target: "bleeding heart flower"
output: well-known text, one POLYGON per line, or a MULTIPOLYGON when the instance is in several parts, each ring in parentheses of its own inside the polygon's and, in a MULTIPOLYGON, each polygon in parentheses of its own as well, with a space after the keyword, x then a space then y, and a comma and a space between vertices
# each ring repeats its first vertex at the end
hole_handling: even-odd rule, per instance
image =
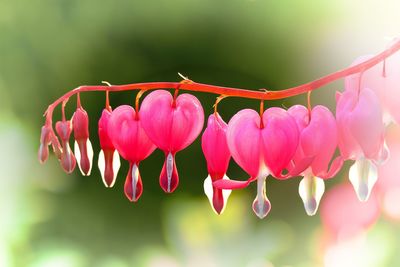
POLYGON ((120 167, 120 159, 118 151, 115 148, 110 138, 108 131, 108 126, 109 120, 111 116, 111 110, 104 109, 102 113, 101 117, 98 122, 98 132, 100 145, 101 149, 99 155, 98 162, 98 166, 101 173, 102 179, 106 187, 113 187, 120 167))
POLYGON ((337 185, 327 192, 321 204, 321 219, 325 229, 327 231, 336 239, 340 238, 344 239, 356 235, 365 230, 376 222, 380 213, 377 197, 373 194, 372 194, 370 199, 364 203, 360 203, 355 195, 349 183, 337 185))
POLYGON ((142 180, 138 169, 139 163, 150 155, 154 151, 156 147, 150 140, 142 127, 142 122, 141 112, 136 112, 131 106, 123 105, 115 109, 110 116, 108 123, 108 134, 113 145, 118 151, 123 158, 129 161, 130 165, 124 186, 125 194, 130 201, 137 201, 141 195, 143 190, 142 180))
POLYGON ((204 113, 201 104, 197 98, 189 94, 181 94, 175 100, 168 91, 162 90, 158 90, 150 93, 142 102, 140 115, 143 128, 152 142, 165 153, 165 161, 160 176, 160 185, 164 191, 169 193, 174 191, 179 183, 179 179, 175 161, 175 154, 189 145, 195 140, 201 131, 204 121, 204 113))
POLYGON ((59 136, 61 140, 61 153, 59 159, 62 167, 66 173, 71 173, 74 169, 76 165, 76 161, 75 157, 70 148, 69 141, 70 136, 72 131, 72 124, 70 120, 64 120, 62 121, 58 121, 56 124, 56 131, 59 136))
MULTIPOLYGON (((375 92, 379 99, 382 106, 385 125, 392 120, 395 120, 400 125, 400 53, 396 53, 385 60, 385 63, 382 62, 361 73, 354 74, 345 78, 345 90, 357 91, 361 88, 369 88, 375 92)), ((361 63, 373 57, 373 55, 366 55, 356 59, 352 65, 361 63)))
POLYGON ((333 177, 340 169, 343 163, 342 157, 335 158, 329 169, 329 164, 337 147, 337 130, 336 121, 329 109, 323 106, 315 106, 310 113, 306 107, 299 105, 295 105, 287 111, 296 121, 300 133, 299 144, 289 172, 293 176, 300 172, 303 177, 299 185, 299 194, 303 201, 305 209, 308 215, 314 215, 318 208, 319 202, 324 192, 325 187, 323 180, 333 177))
POLYGON ((74 146, 74 153, 80 170, 83 176, 89 176, 92 168, 93 150, 92 145, 89 139, 89 121, 87 113, 82 107, 78 107, 73 116, 72 121, 73 128, 75 141, 74 146))
POLYGON ((384 127, 381 107, 378 99, 375 93, 371 89, 365 88, 359 91, 361 92, 349 90, 337 95, 337 108, 336 113, 339 138, 339 148, 344 159, 348 159, 355 160, 355 163, 350 167, 349 178, 354 187, 358 197, 362 201, 366 201, 378 177, 376 165, 388 158, 388 152, 384 144, 384 127))
POLYGON ((297 149, 299 135, 297 126, 295 120, 284 110, 280 108, 269 108, 263 114, 261 119, 256 111, 249 109, 239 111, 229 122, 227 132, 227 138, 228 146, 234 159, 251 177, 246 181, 220 180, 214 182, 214 186, 223 189, 236 189, 245 187, 252 181, 257 180, 257 196, 253 203, 253 210, 259 218, 263 218, 269 213, 271 205, 266 195, 265 184, 266 177, 271 174, 276 178, 281 179, 286 178, 282 173, 292 159, 297 149))
POLYGON ((226 174, 231 156, 227 143, 226 137, 227 125, 217 112, 209 116, 207 126, 202 136, 202 149, 205 156, 209 175, 207 177, 204 182, 204 191, 208 198, 212 207, 217 214, 221 214, 225 207, 229 196, 232 190, 224 190, 216 188, 211 184, 215 181, 223 179, 229 179, 226 174))

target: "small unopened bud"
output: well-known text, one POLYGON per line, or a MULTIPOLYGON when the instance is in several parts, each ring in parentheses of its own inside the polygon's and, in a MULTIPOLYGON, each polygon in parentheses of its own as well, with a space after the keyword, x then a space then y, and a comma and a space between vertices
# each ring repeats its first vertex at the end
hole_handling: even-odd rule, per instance
POLYGON ((42 127, 41 132, 40 141, 40 145, 38 153, 38 158, 40 162, 40 163, 44 163, 47 161, 49 153, 49 151, 48 147, 51 143, 51 130, 49 126, 46 125, 42 127))
POLYGON ((82 175, 86 176, 90 175, 92 164, 93 155, 93 151, 91 143, 89 139, 89 121, 87 113, 82 107, 78 107, 73 116, 72 122, 75 140, 74 150, 80 171, 81 171, 82 175))
POLYGON ((65 172, 70 173, 73 171, 76 165, 76 161, 75 157, 70 148, 69 141, 70 136, 72 129, 72 125, 70 121, 58 121, 56 124, 56 131, 59 136, 61 140, 62 147, 62 151, 60 157, 60 161, 61 165, 65 172))

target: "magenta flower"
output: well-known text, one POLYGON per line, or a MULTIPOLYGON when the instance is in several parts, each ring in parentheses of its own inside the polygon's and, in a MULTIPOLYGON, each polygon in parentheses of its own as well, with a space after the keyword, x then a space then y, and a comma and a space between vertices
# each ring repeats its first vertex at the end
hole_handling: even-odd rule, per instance
POLYGON ((98 165, 101 175, 103 182, 106 187, 113 187, 120 167, 120 159, 118 151, 115 148, 110 138, 108 131, 108 125, 111 115, 111 110, 103 109, 101 117, 98 122, 98 133, 100 145, 101 150, 100 151, 98 161, 98 165))
POLYGON ((113 145, 118 151, 121 156, 129 162, 129 169, 124 186, 125 194, 130 201, 137 201, 140 197, 143 191, 143 186, 142 181, 138 167, 141 161, 148 157, 156 148, 154 144, 150 140, 142 127, 141 111, 137 112, 130 106, 126 105, 122 105, 115 109, 110 116, 108 123, 108 133, 113 145))
POLYGON ((338 238, 345 239, 356 235, 359 233, 364 231, 376 222, 380 214, 378 200, 375 194, 372 194, 370 199, 366 203, 361 203, 354 194, 350 184, 346 183, 337 185, 327 192, 321 204, 321 219, 325 230, 337 240, 338 238))
POLYGON ((70 148, 69 141, 70 136, 72 131, 72 124, 70 120, 61 120, 63 121, 58 121, 55 126, 56 127, 56 131, 58 135, 61 140, 61 149, 60 153, 59 158, 61 165, 65 172, 70 173, 74 170, 76 165, 76 161, 75 157, 70 148))
POLYGON ((189 94, 181 94, 175 100, 168 91, 162 90, 157 90, 149 94, 142 102, 140 115, 143 128, 150 139, 157 147, 164 151, 165 155, 165 161, 160 176, 160 186, 164 191, 169 193, 174 191, 178 185, 179 179, 175 161, 175 154, 189 145, 197 138, 202 129, 204 121, 204 117, 203 108, 197 98, 189 94))
MULTIPOLYGON (((375 92, 379 99, 382 107, 385 125, 386 124, 393 120, 400 124, 400 92, 399 88, 400 82, 400 54, 398 53, 386 59, 384 63, 382 62, 361 73, 354 74, 345 78, 345 90, 357 91, 361 88, 369 88, 375 92)), ((357 58, 352 65, 354 65, 363 62, 373 57, 373 55, 367 55, 357 58)))
POLYGON ((221 214, 225 208, 229 196, 232 190, 225 190, 216 188, 212 183, 218 180, 225 179, 229 180, 226 174, 231 156, 227 143, 226 137, 227 125, 216 111, 215 113, 209 116, 207 126, 202 136, 202 149, 207 162, 208 175, 204 182, 204 191, 209 200, 212 207, 217 214, 221 214))
POLYGON ((339 146, 341 154, 344 159, 356 160, 351 167, 349 173, 349 178, 354 187, 359 199, 366 202, 371 192, 371 190, 377 180, 377 164, 388 157, 388 152, 385 148, 384 143, 384 127, 381 107, 378 99, 375 93, 367 87, 359 91, 347 91, 342 94, 338 93, 337 98, 337 108, 336 113, 339 138, 339 146))
POLYGON ((74 134, 75 141, 74 146, 74 153, 80 170, 83 176, 89 176, 92 168, 93 150, 91 143, 89 139, 89 119, 86 111, 80 106, 79 106, 75 112, 72 118, 72 122, 74 134))
POLYGON ((266 195, 265 184, 266 177, 270 174, 279 179, 285 178, 282 172, 288 165, 292 159, 297 149, 299 135, 297 126, 295 120, 284 110, 280 108, 269 108, 263 113, 262 118, 256 111, 249 109, 241 110, 229 121, 227 132, 227 143, 234 159, 251 177, 246 181, 222 180, 214 181, 214 186, 223 189, 236 189, 245 187, 252 181, 257 180, 257 196, 253 203, 253 210, 259 218, 263 218, 269 213, 271 206, 269 201, 266 195))
POLYGON ((300 133, 299 144, 291 165, 290 174, 293 176, 300 172, 303 177, 299 185, 299 194, 303 201, 305 209, 308 215, 314 215, 318 208, 319 202, 324 192, 324 180, 333 177, 340 169, 344 160, 340 157, 335 158, 329 169, 329 164, 337 147, 337 130, 336 121, 329 109, 323 106, 315 106, 310 113, 306 107, 299 105, 295 105, 287 111, 296 121, 300 133))

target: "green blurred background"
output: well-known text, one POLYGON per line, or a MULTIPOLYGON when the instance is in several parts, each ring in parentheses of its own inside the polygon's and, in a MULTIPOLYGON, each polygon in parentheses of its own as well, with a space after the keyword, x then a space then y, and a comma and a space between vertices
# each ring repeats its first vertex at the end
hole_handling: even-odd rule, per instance
MULTIPOLYGON (((255 192, 255 187, 233 192, 225 214, 217 217, 212 211, 202 189, 207 172, 199 140, 177 155, 177 161, 181 182, 175 194, 167 195, 159 188, 158 179, 164 155, 158 150, 141 164, 145 192, 137 204, 130 203, 123 194, 123 185, 128 165, 123 164, 116 184, 113 189, 104 188, 97 167, 98 142, 96 128, 104 103, 104 93, 82 93, 82 103, 90 115, 91 138, 95 149, 95 164, 91 177, 82 177, 77 170, 70 176, 63 172, 53 155, 44 167, 38 163, 36 156, 43 113, 47 105, 66 92, 80 85, 95 85, 104 80, 116 84, 151 81, 179 81, 177 71, 198 82, 244 88, 277 90, 300 84, 349 65, 359 55, 377 52, 385 48, 389 38, 400 33, 399 1, 338 1, 178 0, 146 1, 111 0, 0 0, 0 146, 2 150, 0 164, 0 266, 117 266, 321 266, 316 237, 320 228, 319 216, 307 217, 297 193, 298 179, 280 182, 268 178, 267 193, 274 207, 266 219, 259 221, 250 208, 255 192)), ((400 243, 390 238, 392 230, 399 234, 399 228, 383 221, 374 230, 381 240, 384 251, 378 266, 392 266, 397 260, 394 252, 400 243)), ((226 121, 241 108, 258 108, 258 101, 229 98, 219 104, 219 111, 226 121)), ((313 101, 334 108, 334 92, 342 89, 342 82, 337 82, 313 94, 313 101)), ((111 94, 112 106, 134 102, 135 91, 111 94)), ((202 102, 207 116, 211 113, 215 95, 195 93, 202 102)), ((296 103, 304 103, 305 96, 265 104, 288 107, 296 103)), ((228 173, 231 178, 242 179, 247 176, 233 161, 228 173)), ((67 109, 70 117, 75 106, 72 100, 67 109)), ((61 114, 57 108, 55 119, 61 114)), ((336 182, 329 181, 328 188, 336 182)))

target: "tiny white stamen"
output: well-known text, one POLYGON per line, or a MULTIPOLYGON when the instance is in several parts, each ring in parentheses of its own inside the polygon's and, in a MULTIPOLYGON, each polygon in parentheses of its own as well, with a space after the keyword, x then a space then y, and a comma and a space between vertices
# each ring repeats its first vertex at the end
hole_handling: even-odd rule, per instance
POLYGON ((168 153, 166 161, 167 177, 167 191, 170 192, 171 183, 173 168, 174 161, 173 157, 171 153, 168 153))

